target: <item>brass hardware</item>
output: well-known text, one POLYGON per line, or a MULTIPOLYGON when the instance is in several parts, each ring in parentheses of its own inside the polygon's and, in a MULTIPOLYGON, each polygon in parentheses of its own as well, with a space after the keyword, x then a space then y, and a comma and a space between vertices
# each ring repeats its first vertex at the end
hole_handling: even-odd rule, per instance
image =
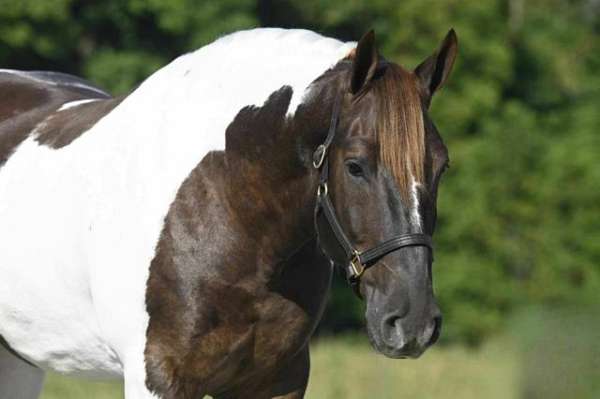
POLYGON ((365 266, 361 263, 360 258, 360 253, 356 250, 354 250, 354 254, 353 257, 350 262, 350 265, 354 274, 353 278, 357 279, 361 277, 365 270, 365 266))

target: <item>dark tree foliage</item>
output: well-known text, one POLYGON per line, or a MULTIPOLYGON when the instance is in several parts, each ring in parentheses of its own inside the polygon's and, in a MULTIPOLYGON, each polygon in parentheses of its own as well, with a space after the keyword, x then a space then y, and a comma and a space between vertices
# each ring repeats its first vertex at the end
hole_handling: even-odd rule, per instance
MULTIPOLYGON (((352 1, 346 0, 209 0, 200 2, 189 0, 44 0, 0 0, 0 67, 55 70, 82 75, 115 93, 125 93, 177 55, 193 50, 227 32, 258 26, 303 27, 346 40, 356 40, 371 27, 375 29, 382 54, 406 66, 414 67, 432 51, 450 27, 457 29, 460 45, 459 57, 449 84, 433 101, 431 112, 451 152, 451 167, 441 186, 434 272, 436 291, 445 314, 444 339, 474 343, 502 328, 506 316, 525 303, 552 304, 593 302, 600 300, 600 131, 600 2, 593 0, 479 0, 475 1, 393 0, 352 1)), ((322 328, 325 332, 361 326, 363 309, 339 279, 322 328)))

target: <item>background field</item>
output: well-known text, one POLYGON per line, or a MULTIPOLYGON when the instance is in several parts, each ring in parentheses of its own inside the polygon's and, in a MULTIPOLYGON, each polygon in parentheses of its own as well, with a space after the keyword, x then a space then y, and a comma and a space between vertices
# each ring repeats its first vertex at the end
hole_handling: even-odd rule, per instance
MULTIPOLYGON (((358 336, 324 340, 313 345, 312 370, 306 399, 357 399, 374 398, 381 399, 404 398, 435 399, 442 397, 468 399, 507 399, 516 398, 517 383, 516 379, 517 359, 516 351, 499 340, 486 345, 476 350, 470 350, 460 346, 433 349, 417 360, 396 361, 388 359, 374 353, 364 338, 358 336)), ((55 375, 48 378, 42 399, 105 399, 122 398, 120 384, 82 382, 55 375)))
MULTIPOLYGON (((597 399, 600 395, 600 307, 569 308, 530 308, 505 321, 505 332, 488 339, 486 343, 475 348, 461 344, 439 345, 429 350, 419 360, 391 360, 377 354, 370 348, 365 335, 356 333, 325 337, 313 340, 311 351, 312 366, 307 395, 307 399, 381 399, 404 398, 433 399, 447 398, 476 399, 597 399)), ((97 399, 122 398, 121 383, 102 383, 82 381, 53 374, 48 377, 42 399, 97 399)))

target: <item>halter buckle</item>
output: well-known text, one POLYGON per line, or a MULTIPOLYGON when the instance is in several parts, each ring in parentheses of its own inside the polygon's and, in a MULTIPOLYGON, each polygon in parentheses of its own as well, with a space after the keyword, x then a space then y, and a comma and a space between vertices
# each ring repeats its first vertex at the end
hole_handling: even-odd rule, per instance
POLYGON ((313 166, 315 169, 319 169, 322 165, 325 157, 326 151, 326 147, 323 143, 317 147, 313 154, 313 166))
POLYGON ((353 274, 351 277, 352 279, 357 280, 361 277, 364 272, 366 268, 365 267, 360 260, 360 253, 356 250, 354 250, 353 256, 351 260, 350 261, 350 268, 353 274))

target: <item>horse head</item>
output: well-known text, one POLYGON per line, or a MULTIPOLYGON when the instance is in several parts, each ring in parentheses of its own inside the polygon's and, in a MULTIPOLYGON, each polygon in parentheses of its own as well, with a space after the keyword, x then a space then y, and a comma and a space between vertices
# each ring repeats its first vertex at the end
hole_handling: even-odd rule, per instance
POLYGON ((448 163, 447 149, 428 115, 428 109, 432 95, 444 84, 452 68, 457 48, 456 34, 451 30, 437 51, 411 72, 380 57, 375 47, 373 33, 369 32, 360 40, 355 51, 322 77, 318 83, 329 89, 320 91, 330 101, 332 117, 327 137, 314 153, 313 164, 319 177, 315 222, 321 248, 330 260, 343 268, 358 294, 366 300, 367 331, 373 346, 380 352, 390 357, 417 357, 439 338, 442 316, 433 293, 432 274, 433 249, 431 241, 436 221, 436 199, 439 180, 448 163))

